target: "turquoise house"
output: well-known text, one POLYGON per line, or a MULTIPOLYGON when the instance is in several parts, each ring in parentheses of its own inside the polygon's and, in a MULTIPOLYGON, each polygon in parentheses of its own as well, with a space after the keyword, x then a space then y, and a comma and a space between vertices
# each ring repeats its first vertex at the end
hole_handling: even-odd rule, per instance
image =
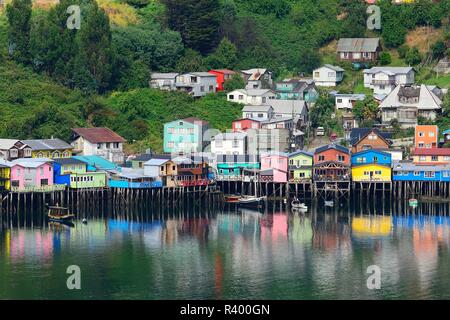
POLYGON ((204 137, 205 132, 208 130, 208 122, 202 120, 194 117, 177 120, 164 124, 164 153, 174 153, 178 154, 183 153, 193 153, 202 152, 206 145, 204 137))
POLYGON ((254 175, 256 171, 260 169, 260 161, 258 155, 227 155, 223 154, 221 155, 217 155, 217 172, 218 178, 226 179, 230 179, 245 176, 245 175, 249 176, 254 175))
POLYGON ((312 79, 305 80, 288 80, 277 82, 275 84, 275 89, 276 99, 287 100, 302 100, 313 103, 317 101, 319 94, 315 87, 314 83, 312 79))
POLYGON ((114 163, 107 160, 102 157, 93 155, 89 156, 74 156, 71 158, 87 163, 87 171, 94 171, 101 170, 105 171, 110 170, 115 170, 120 171, 121 169, 119 166, 114 163))

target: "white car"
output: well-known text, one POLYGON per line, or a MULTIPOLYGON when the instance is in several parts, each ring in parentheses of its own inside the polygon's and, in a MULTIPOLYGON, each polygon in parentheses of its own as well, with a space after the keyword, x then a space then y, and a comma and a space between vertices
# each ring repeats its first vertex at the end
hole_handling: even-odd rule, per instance
POLYGON ((325 135, 325 131, 323 127, 318 127, 316 130, 316 136, 323 136, 325 135))

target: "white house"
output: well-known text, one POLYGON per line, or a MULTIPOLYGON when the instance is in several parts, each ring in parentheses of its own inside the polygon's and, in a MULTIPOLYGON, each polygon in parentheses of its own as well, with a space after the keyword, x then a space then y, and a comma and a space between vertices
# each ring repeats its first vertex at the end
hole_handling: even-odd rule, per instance
POLYGON ((156 89, 172 91, 172 90, 176 90, 176 77, 180 74, 176 73, 152 73, 150 77, 150 79, 149 83, 150 87, 156 89))
POLYGON ((212 139, 211 144, 211 154, 237 155, 242 155, 246 154, 247 150, 247 134, 243 132, 234 132, 232 133, 222 133, 217 135, 212 139))
POLYGON ((241 74, 246 82, 246 89, 267 89, 272 88, 273 82, 272 77, 272 73, 266 69, 262 68, 255 68, 253 69, 245 70, 241 70, 241 74))
POLYGON ((105 127, 98 127, 96 128, 76 128, 72 129, 72 141, 71 143, 74 148, 73 153, 80 155, 95 155, 100 156, 114 163, 123 163, 124 159, 123 144, 126 140, 110 129, 105 127))
POLYGON ((176 86, 177 90, 186 92, 194 97, 199 97, 207 95, 207 94, 216 92, 216 80, 217 76, 213 74, 206 72, 193 72, 180 75, 176 76, 176 86))
POLYGON ((240 103, 248 105, 261 105, 269 103, 269 100, 275 99, 275 92, 269 89, 237 89, 227 94, 227 101, 233 102, 240 103))
POLYGON ((370 88, 374 90, 374 94, 379 95, 387 95, 393 91, 397 85, 411 85, 414 83, 415 75, 415 70, 411 67, 373 67, 370 69, 366 69, 363 71, 364 75, 364 85, 366 88, 370 88))
POLYGON ((335 86, 343 80, 344 72, 345 70, 337 66, 330 65, 326 63, 325 65, 313 71, 313 79, 315 82, 316 86, 320 86, 331 87, 335 86))
POLYGON ((269 102, 270 106, 273 108, 274 114, 274 119, 290 119, 294 118, 301 121, 305 124, 308 120, 308 107, 307 103, 303 100, 286 100, 276 99, 269 102))
POLYGON ((251 105, 246 105, 242 110, 243 116, 242 114, 242 118, 254 119, 255 120, 262 121, 266 121, 272 119, 274 115, 274 110, 272 106, 268 105, 261 105, 257 106, 251 105))
POLYGON ((335 102, 336 110, 342 110, 346 112, 351 112, 357 100, 358 101, 362 101, 366 98, 364 94, 335 94, 335 102))
POLYGON ((428 120, 435 120, 437 113, 442 109, 442 102, 428 86, 422 84, 419 86, 411 86, 399 85, 383 100, 379 106, 382 116, 382 124, 389 126, 392 120, 396 118, 401 128, 408 128, 415 127, 418 123, 418 116, 422 117, 428 120))

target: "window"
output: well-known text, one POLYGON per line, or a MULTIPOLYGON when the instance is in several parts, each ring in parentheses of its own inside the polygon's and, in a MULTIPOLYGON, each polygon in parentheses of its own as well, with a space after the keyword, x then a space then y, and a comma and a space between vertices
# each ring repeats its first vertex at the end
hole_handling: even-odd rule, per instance
POLYGON ((383 90, 385 89, 385 85, 383 83, 381 86, 380 84, 380 89, 383 90))
POLYGON ((262 97, 262 103, 266 103, 266 97, 262 97))
POLYGON ((164 170, 164 166, 161 166, 160 169, 161 172, 165 171, 164 170))
POLYGON ((209 88, 210 93, 212 91, 214 91, 214 86, 210 85, 209 88))
POLYGON ((234 100, 234 95, 229 95, 229 100, 234 100))
POLYGON ((319 155, 318 158, 319 161, 324 161, 325 159, 326 158, 322 155, 319 155))
POLYGON ((258 116, 259 118, 263 118, 264 116, 264 114, 263 113, 259 113, 258 116))
POLYGON ((435 172, 430 171, 426 171, 425 173, 425 177, 428 178, 434 178, 435 176, 435 172))
POLYGON ((174 127, 169 127, 167 130, 167 131, 169 134, 173 134, 175 131, 174 127))
POLYGON ((378 157, 376 156, 373 157, 373 162, 376 163, 378 162, 378 157))
POLYGON ((416 171, 414 172, 414 176, 417 176, 415 177, 420 176, 420 172, 416 171))
POLYGON ((339 103, 342 103, 343 100, 341 99, 337 99, 338 104, 339 103))
POLYGON ((316 77, 320 77, 320 72, 315 72, 314 75, 316 77))
POLYGON ((419 132, 419 137, 424 137, 424 132, 419 132))
POLYGON ((429 132, 429 137, 434 137, 435 136, 434 132, 429 132))
POLYGON ((420 156, 419 159, 419 161, 426 161, 426 156, 420 156))
POLYGON ((443 177, 447 177, 446 178, 450 177, 450 172, 448 171, 444 171, 443 173, 443 177))
POLYGON ((106 143, 106 148, 109 149, 110 149, 110 143, 106 143))
POLYGON ((332 72, 328 72, 328 78, 331 78, 335 76, 336 75, 332 72))
POLYGON ((431 148, 431 144, 426 144, 426 148, 431 148))
POLYGON ((432 156, 431 159, 431 161, 438 161, 438 156, 432 156))
POLYGON ((25 149, 24 152, 24 157, 31 157, 32 154, 32 150, 30 149, 25 149))
POLYGON ((444 156, 443 159, 445 161, 450 161, 450 156, 444 156))
POLYGON ((10 157, 18 157, 18 150, 16 149, 12 149, 8 152, 10 153, 10 157))
POLYGON ((114 147, 115 149, 119 149, 119 144, 117 141, 115 144, 114 142, 114 147))
POLYGON ((366 58, 370 58, 371 57, 371 53, 369 52, 363 52, 363 57, 366 58))
POLYGON ((244 98, 244 96, 243 95, 239 95, 239 100, 243 100, 244 98))
POLYGON ((101 149, 102 145, 103 144, 99 143, 97 145, 97 149, 101 149))
POLYGON ((201 92, 204 92, 205 91, 205 87, 203 86, 201 86, 200 89, 201 92))
POLYGON ((337 158, 337 160, 341 162, 345 161, 345 156, 341 155, 338 155, 337 158))
POLYGON ((424 146, 424 144, 423 143, 419 143, 418 146, 418 148, 423 148, 424 146))
POLYGON ((236 129, 240 129, 241 127, 241 123, 237 122, 239 123, 235 123, 235 127, 236 129))
POLYGON ((377 171, 375 171, 376 176, 377 175, 381 175, 381 171, 379 170, 377 171))

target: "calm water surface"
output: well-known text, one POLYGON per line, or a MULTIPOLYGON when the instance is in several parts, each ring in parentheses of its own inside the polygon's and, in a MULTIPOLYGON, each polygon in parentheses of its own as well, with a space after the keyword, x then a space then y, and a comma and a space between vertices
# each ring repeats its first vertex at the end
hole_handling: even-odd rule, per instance
POLYGON ((280 299, 416 299, 450 298, 450 204, 422 204, 415 210, 401 203, 363 204, 351 203, 325 209, 321 203, 308 203, 311 207, 306 214, 294 214, 287 211, 280 202, 264 212, 231 208, 209 210, 200 208, 187 210, 161 209, 151 212, 89 214, 87 226, 77 222, 72 228, 33 221, 4 220, 0 229, 0 299, 280 299), (82 276, 81 290, 68 290, 66 286, 66 270, 69 265, 79 265, 82 276), (366 285, 367 269, 371 265, 379 265, 381 272, 381 290, 369 290, 366 285))

